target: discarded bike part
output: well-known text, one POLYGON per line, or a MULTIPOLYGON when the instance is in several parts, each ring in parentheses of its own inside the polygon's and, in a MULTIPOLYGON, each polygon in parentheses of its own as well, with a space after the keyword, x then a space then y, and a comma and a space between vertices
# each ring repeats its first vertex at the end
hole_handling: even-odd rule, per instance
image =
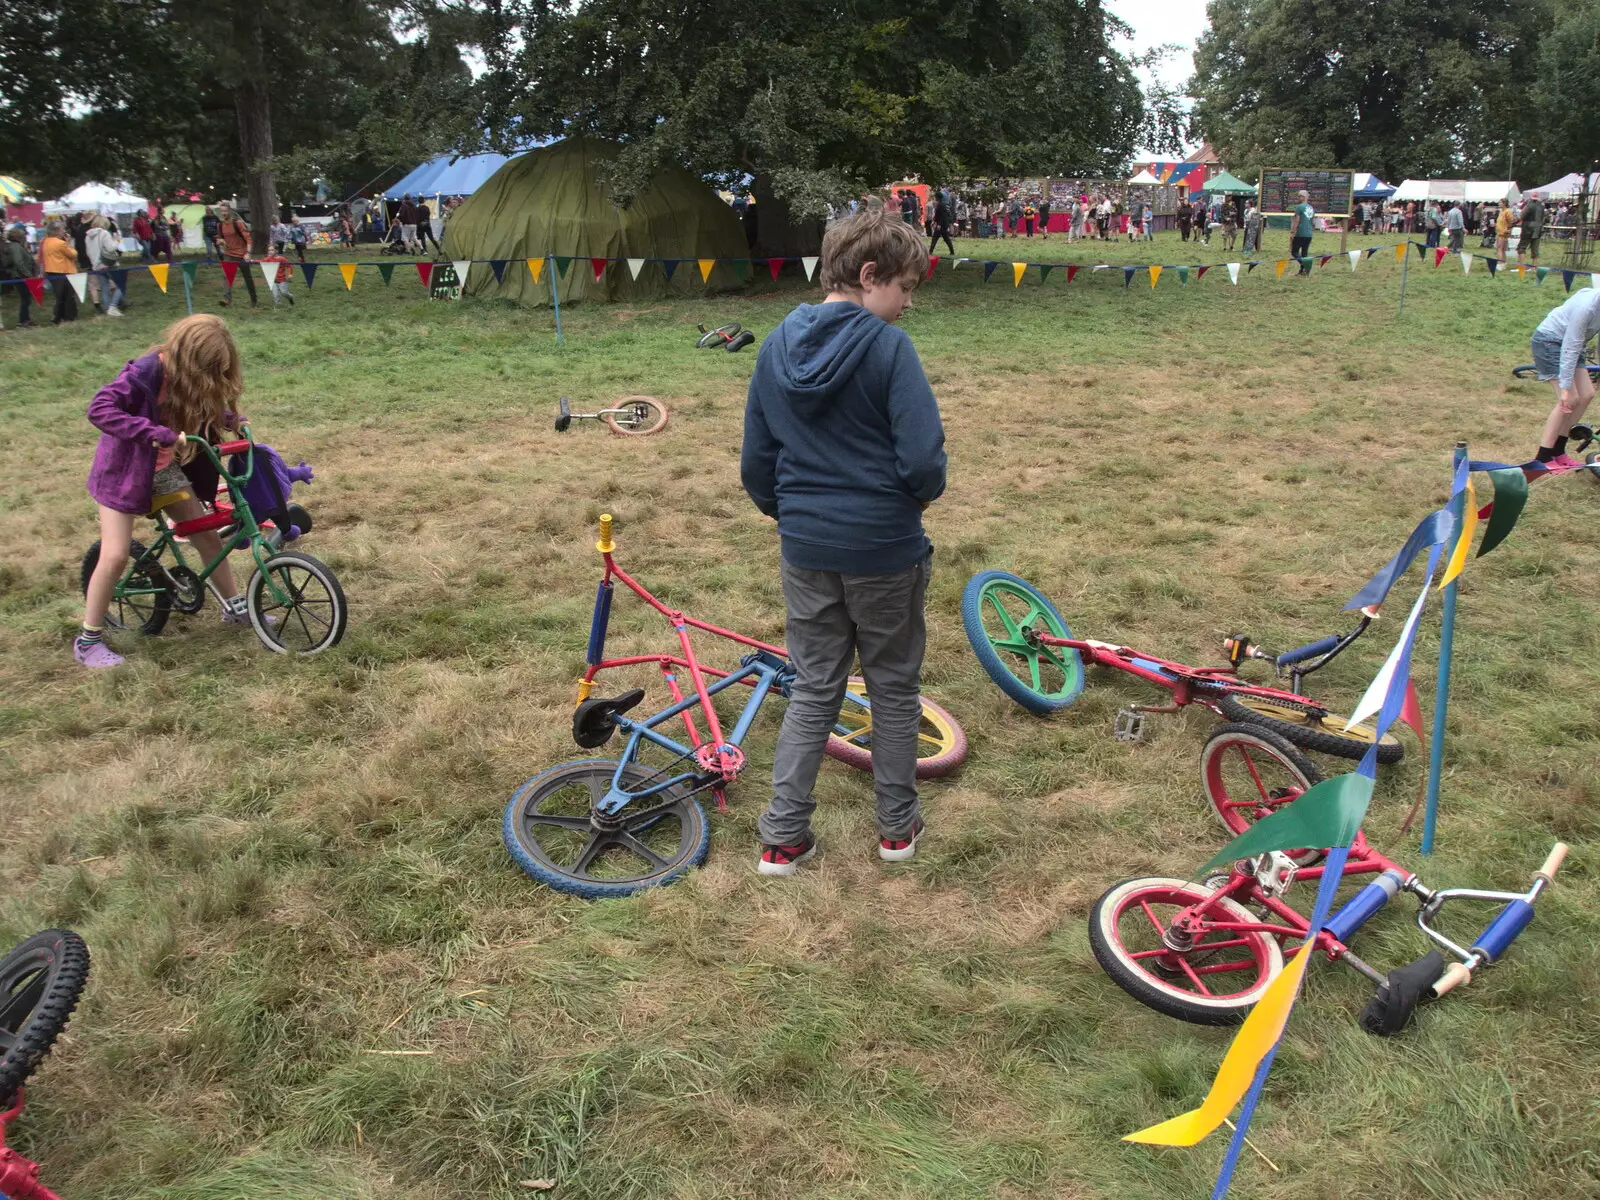
POLYGON ((696 344, 697 348, 702 349, 728 345, 744 331, 739 323, 734 322, 709 330, 702 324, 698 324, 697 328, 701 335, 696 344))
POLYGON ((668 410, 663 403, 652 397, 640 395, 622 397, 613 407, 601 412, 600 417, 613 433, 634 436, 647 436, 659 432, 665 428, 669 419, 668 410))

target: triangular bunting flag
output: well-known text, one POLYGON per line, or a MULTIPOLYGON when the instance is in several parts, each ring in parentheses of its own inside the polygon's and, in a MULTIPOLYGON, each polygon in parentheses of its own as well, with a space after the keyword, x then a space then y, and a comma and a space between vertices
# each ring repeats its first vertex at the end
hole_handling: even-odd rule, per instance
POLYGON ((180 268, 186 279, 187 284, 192 286, 196 283, 198 263, 193 261, 185 261, 180 264, 180 268))
POLYGON ((1563 269, 1561 273, 1562 275, 1566 291, 1570 293, 1572 283, 1576 273, 1571 270, 1567 270, 1563 269))
POLYGON ((1536 283, 1542 284, 1548 274, 1549 268, 1541 266, 1535 267, 1536 283))
POLYGON ((546 261, 542 256, 538 258, 529 258, 525 260, 532 279, 535 284, 539 284, 546 261))
POLYGON ((983 267, 984 281, 987 282, 996 268, 998 263, 994 261, 985 261, 983 267))
POLYGON ((1178 272, 1181 286, 1186 286, 1189 278, 1189 267, 1180 265, 1176 268, 1178 272))
POLYGON ((1464 274, 1470 274, 1471 267, 1475 257, 1469 253, 1463 252, 1461 256, 1463 271, 1464 274))
POLYGON ((1239 278, 1239 274, 1241 263, 1237 262, 1230 262, 1226 264, 1228 274, 1233 285, 1237 286, 1239 278))
POLYGON ((711 271, 715 264, 715 259, 699 259, 697 261, 703 282, 708 282, 711 271))
POLYGON ((433 266, 433 262, 418 262, 415 265, 421 281, 424 287, 428 288, 430 285, 433 266))
POLYGON ((1319 257, 1319 265, 1325 267, 1332 257, 1332 254, 1325 254, 1319 257))
POLYGON ((1485 261, 1491 277, 1495 277, 1500 261, 1491 257, 1486 257, 1485 261))
POLYGON ((456 282, 458 290, 457 299, 464 295, 472 260, 453 260, 452 265, 456 278, 456 282))
POLYGON ((1164 267, 1160 265, 1152 265, 1149 267, 1150 281, 1150 285, 1152 289, 1156 287, 1158 281, 1164 267))
POLYGON ((674 259, 663 259, 662 266, 666 279, 670 282, 676 269, 682 260, 674 259))
POLYGON ((812 279, 813 275, 820 260, 815 256, 806 256, 801 258, 801 262, 804 270, 805 276, 808 282, 812 279))
POLYGON ((308 262, 299 264, 305 279, 307 290, 311 290, 313 286, 315 274, 318 268, 322 264, 308 262))
MULTIPOLYGON (((768 257, 767 264, 771 278, 776 282, 781 271, 785 261, 783 257, 768 257)), ((927 274, 931 277, 934 268, 938 262, 938 257, 932 257, 930 262, 927 274)))
POLYGON ((749 259, 736 258, 731 261, 736 277, 742 282, 749 280, 751 272, 751 265, 749 259))
POLYGON ((1206 271, 1210 269, 1210 264, 1196 267, 1196 279, 1198 280, 1202 279, 1206 271))
MULTIPOLYGON (((937 266, 941 260, 939 256, 930 256, 927 270, 925 276, 925 280, 931 279, 937 266)), ((779 259, 771 259, 768 263, 778 264, 772 267, 772 275, 774 280, 776 280, 783 260, 779 259)))
POLYGON ((1600 291, 1600 273, 1591 273, 1591 285, 1595 290, 1600 291))
POLYGON ((1046 282, 1049 272, 1058 264, 1040 264, 1040 277, 1041 283, 1046 282))
MULTIPOLYGON (((237 262, 224 260, 221 264, 226 286, 230 288, 235 286, 239 267, 237 262)), ((184 264, 186 269, 193 264, 184 264)))
POLYGON ((87 286, 88 274, 84 272, 76 272, 68 275, 69 281, 80 303, 85 302, 87 294, 87 286))
POLYGON ((1068 284, 1072 283, 1080 268, 1075 265, 1069 265, 1067 268, 1067 280, 1068 284))
POLYGON ((570 267, 573 260, 572 256, 556 256, 555 261, 558 273, 558 277, 564 279, 570 267))
POLYGON ((1252 273, 1257 266, 1261 265, 1260 260, 1253 261, 1250 261, 1247 265, 1246 274, 1252 273))
POLYGON ((1125 279, 1125 287, 1131 286, 1131 281, 1136 271, 1136 267, 1127 266, 1123 268, 1125 279))
POLYGON ((1352 274, 1356 271, 1358 263, 1363 253, 1359 250, 1349 251, 1349 258, 1352 274))
POLYGON ((1408 725, 1420 740, 1424 739, 1422 715, 1413 680, 1408 678, 1402 707, 1398 718, 1399 722, 1408 725))
POLYGON ((591 257, 590 260, 594 275, 594 279, 597 283, 601 280, 608 262, 607 258, 599 257, 591 257))
POLYGON ((34 303, 44 304, 44 279, 40 277, 31 277, 24 281, 32 297, 34 303))
POLYGON ((357 269, 357 264, 351 263, 339 263, 338 267, 344 282, 348 290, 353 290, 353 282, 357 269))
POLYGON ((1435 266, 1438 267, 1449 252, 1447 248, 1439 247, 1435 247, 1435 266))
POLYGON ((494 275, 497 284, 503 283, 503 279, 509 260, 490 260, 489 264, 494 275))
POLYGON ((107 275, 119 293, 126 294, 129 269, 111 269, 107 271, 107 275))
POLYGON ((1011 265, 1013 270, 1014 280, 1014 287, 1020 286, 1020 283, 1026 271, 1028 264, 1024 262, 1013 262, 1011 265))
POLYGON ((1280 280, 1289 264, 1290 260, 1286 259, 1276 261, 1276 275, 1280 280))
POLYGON ((379 263, 378 268, 382 279, 386 287, 391 284, 392 276, 396 264, 388 263, 379 263))
POLYGON ((644 258, 627 258, 627 262, 631 277, 635 282, 638 278, 647 260, 644 258))
POLYGON ((276 280, 279 266, 277 262, 271 263, 258 261, 258 270, 263 284, 270 293, 276 280))
POLYGON ((1462 512, 1462 524, 1444 574, 1437 587, 1441 590, 1455 580, 1465 568, 1473 536, 1479 520, 1479 511, 1476 501, 1475 487, 1470 474, 1468 474, 1465 489, 1465 497, 1462 512))
POLYGON ((1379 247, 1371 247, 1364 252, 1369 259, 1373 254, 1378 253, 1379 247))
POLYGON ((1402 261, 1407 253, 1408 247, 1408 243, 1400 243, 1395 246, 1395 261, 1398 263, 1402 261))
POLYGON ((958 268, 961 264, 972 261, 966 257, 957 257, 951 261, 952 270, 958 268))
POLYGON ((151 275, 163 293, 166 293, 168 284, 169 264, 165 263, 151 263, 148 267, 151 275))

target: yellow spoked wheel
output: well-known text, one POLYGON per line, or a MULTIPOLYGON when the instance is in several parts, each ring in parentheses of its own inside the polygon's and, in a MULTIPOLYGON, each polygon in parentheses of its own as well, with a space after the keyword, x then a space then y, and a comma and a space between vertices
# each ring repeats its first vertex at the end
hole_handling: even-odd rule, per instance
MULTIPOLYGON (((918 740, 917 779, 938 778, 953 771, 967 757, 968 745, 964 731, 949 712, 922 696, 918 740)), ((871 771, 872 713, 864 682, 860 677, 851 677, 835 731, 830 737, 825 750, 829 756, 864 771, 871 771)))
MULTIPOLYGON (((1298 703, 1287 698, 1271 697, 1236 691, 1221 696, 1218 706, 1225 720, 1252 723, 1271 729, 1300 747, 1344 758, 1362 759, 1375 741, 1375 727, 1367 721, 1345 730, 1348 717, 1330 712, 1309 701, 1298 703)), ((1405 753, 1403 743, 1387 732, 1378 743, 1377 762, 1387 764, 1399 762, 1405 753)))

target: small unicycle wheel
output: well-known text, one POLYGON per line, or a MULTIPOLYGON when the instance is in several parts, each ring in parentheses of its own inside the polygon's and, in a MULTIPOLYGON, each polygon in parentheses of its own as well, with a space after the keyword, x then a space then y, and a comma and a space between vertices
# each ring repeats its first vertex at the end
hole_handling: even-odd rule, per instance
POLYGON ((665 405, 655 398, 642 395, 622 397, 609 409, 602 413, 602 419, 613 433, 634 436, 647 436, 659 432, 667 426, 669 415, 665 405))

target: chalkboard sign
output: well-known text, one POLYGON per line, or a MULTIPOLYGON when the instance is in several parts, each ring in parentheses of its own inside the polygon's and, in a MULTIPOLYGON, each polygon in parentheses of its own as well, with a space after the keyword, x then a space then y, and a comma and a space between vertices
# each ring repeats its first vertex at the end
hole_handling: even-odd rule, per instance
POLYGON ((1262 170, 1259 188, 1260 208, 1263 214, 1271 215, 1292 213, 1298 201, 1296 193, 1303 189, 1309 193, 1309 201, 1319 215, 1350 216, 1353 212, 1353 172, 1341 170, 1314 171, 1272 168, 1262 170))
POLYGON ((431 300, 459 300, 462 293, 462 286, 452 263, 438 262, 434 265, 430 278, 429 294, 431 300))

